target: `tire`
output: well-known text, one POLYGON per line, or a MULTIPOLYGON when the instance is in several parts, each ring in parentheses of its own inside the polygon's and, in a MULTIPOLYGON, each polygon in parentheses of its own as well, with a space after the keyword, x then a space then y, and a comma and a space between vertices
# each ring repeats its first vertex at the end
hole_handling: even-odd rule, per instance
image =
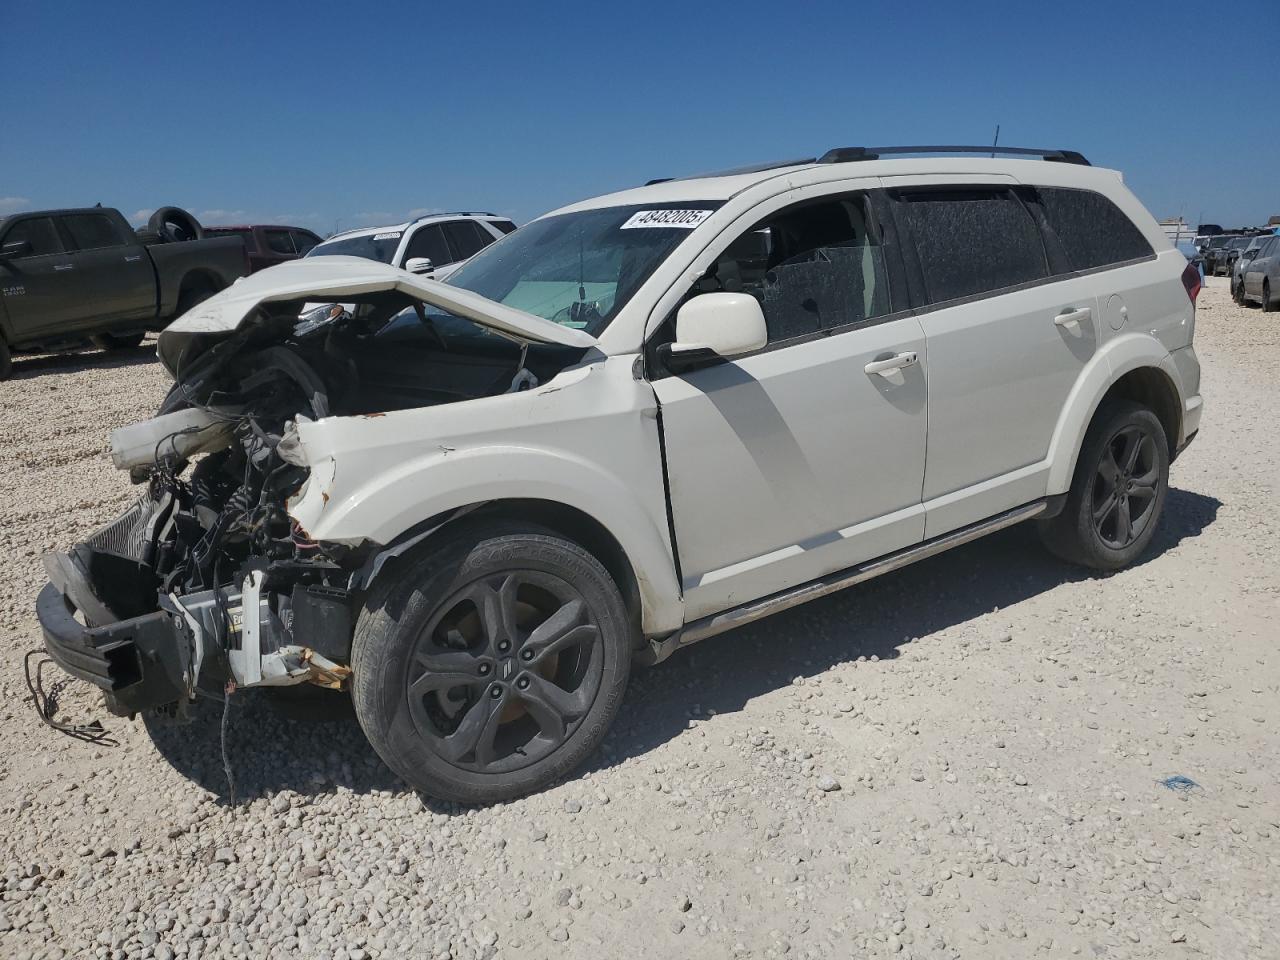
POLYGON ((202 281, 193 284, 182 289, 171 320, 180 317, 203 301, 213 296, 217 292, 212 286, 202 281))
POLYGON ((171 206, 158 208, 151 216, 147 225, 147 229, 156 233, 166 242, 179 242, 204 239, 203 227, 195 217, 183 209, 171 206))
POLYGON ((1112 571, 1126 567, 1147 548, 1157 528, 1168 489, 1169 453, 1164 428, 1152 410, 1129 401, 1117 401, 1100 408, 1085 437, 1065 506, 1058 516, 1038 523, 1042 540, 1050 551, 1063 560, 1097 570, 1112 571), (1126 492, 1115 498, 1116 476, 1126 492))
POLYGON ((1231 295, 1234 302, 1238 305, 1244 305, 1243 282, 1238 283, 1232 283, 1231 295))
POLYGON ((1272 312, 1276 309, 1272 300, 1269 281, 1264 280, 1261 295, 1261 307, 1264 312, 1272 312))
POLYGON ((439 799, 467 804, 492 804, 547 788, 578 766, 601 742, 618 711, 629 676, 633 631, 619 590, 600 562, 578 545, 542 528, 502 520, 464 525, 428 550, 413 554, 374 587, 357 622, 352 651, 352 696, 358 721, 378 755, 414 789, 439 799))
POLYGON ((97 346, 109 350, 126 350, 135 349, 140 346, 145 336, 143 332, 126 334, 114 334, 108 333, 96 335, 92 339, 97 346))
POLYGON ((0 381, 6 380, 11 375, 12 369, 12 365, 10 349, 4 339, 0 337, 0 381))

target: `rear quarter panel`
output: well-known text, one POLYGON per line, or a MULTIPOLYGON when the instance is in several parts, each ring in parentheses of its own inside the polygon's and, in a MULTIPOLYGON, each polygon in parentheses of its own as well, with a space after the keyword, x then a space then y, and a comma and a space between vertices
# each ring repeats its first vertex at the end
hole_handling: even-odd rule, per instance
POLYGON ((217 289, 222 289, 246 274, 244 246, 240 237, 220 237, 209 239, 151 245, 146 248, 156 269, 159 293, 158 316, 169 317, 176 308, 184 280, 197 275, 205 275, 217 289))

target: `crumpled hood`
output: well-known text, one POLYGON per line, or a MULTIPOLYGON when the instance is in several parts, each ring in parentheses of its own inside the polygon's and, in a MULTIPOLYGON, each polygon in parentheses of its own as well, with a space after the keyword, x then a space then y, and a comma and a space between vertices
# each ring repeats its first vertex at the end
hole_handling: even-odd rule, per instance
POLYGON ((418 276, 392 266, 357 257, 327 256, 303 258, 266 269, 239 281, 193 308, 159 334, 157 355, 172 374, 185 344, 194 336, 229 333, 237 329, 259 304, 275 301, 345 302, 365 294, 396 290, 422 302, 477 323, 521 341, 587 348, 597 345, 596 338, 581 330, 570 328, 496 302, 468 290, 418 276))

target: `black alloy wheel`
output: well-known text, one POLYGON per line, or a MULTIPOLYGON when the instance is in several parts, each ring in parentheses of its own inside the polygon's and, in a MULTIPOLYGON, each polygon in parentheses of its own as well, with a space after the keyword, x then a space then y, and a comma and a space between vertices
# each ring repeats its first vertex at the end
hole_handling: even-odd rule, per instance
POLYGON ((375 581, 356 626, 352 650, 352 698, 360 725, 383 760, 413 788, 440 799, 479 805, 509 800, 549 786, 577 767, 603 740, 620 707, 640 634, 615 582, 602 563, 579 544, 552 531, 519 521, 481 518, 463 521, 423 543, 375 581))
POLYGON ((1096 570, 1115 571, 1129 565, 1148 547, 1155 533, 1168 490, 1169 464, 1169 443, 1164 425, 1151 409, 1129 400, 1112 400, 1103 405, 1096 413, 1083 441, 1065 503, 1057 514, 1036 523, 1046 547, 1059 558, 1096 570))
POLYGON ((1157 490, 1161 475, 1155 440, 1143 425, 1129 425, 1108 439, 1095 473, 1092 491, 1092 516, 1095 529, 1101 541, 1112 550, 1123 550, 1139 538, 1153 518, 1157 490))
POLYGON ((579 726, 600 690, 603 673, 602 632, 578 590, 560 577, 540 571, 521 570, 501 573, 469 583, 441 604, 418 639, 406 679, 406 694, 415 729, 437 754, 455 766, 479 773, 506 773, 534 763, 558 750, 579 726))

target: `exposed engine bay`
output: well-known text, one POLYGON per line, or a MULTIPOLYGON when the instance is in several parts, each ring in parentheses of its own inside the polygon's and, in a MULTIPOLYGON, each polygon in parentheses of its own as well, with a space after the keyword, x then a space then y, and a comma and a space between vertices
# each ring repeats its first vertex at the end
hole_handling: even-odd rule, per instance
POLYGON ((396 289, 365 294, 352 304, 307 305, 304 301, 282 300, 263 303, 230 334, 193 335, 170 362, 176 381, 154 419, 113 432, 111 456, 146 491, 129 511, 68 551, 45 558, 52 585, 39 598, 46 627, 78 611, 95 659, 87 669, 105 689, 108 707, 120 714, 191 699, 200 687, 279 685, 307 682, 338 688, 349 673, 351 635, 368 565, 385 544, 318 544, 288 512, 288 502, 308 480, 309 470, 295 427, 302 418, 377 416, 399 410, 458 402, 536 387, 582 357, 584 349, 563 344, 531 343, 436 309, 396 289))

